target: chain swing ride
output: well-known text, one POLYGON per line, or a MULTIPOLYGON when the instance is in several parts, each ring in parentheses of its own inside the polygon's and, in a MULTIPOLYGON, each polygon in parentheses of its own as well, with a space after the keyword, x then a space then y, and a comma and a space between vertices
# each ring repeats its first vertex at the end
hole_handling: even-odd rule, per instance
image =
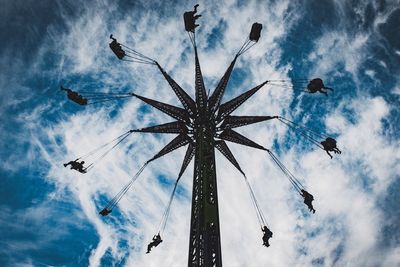
POLYGON ((177 178, 155 235, 147 248, 147 253, 162 242, 162 236, 167 224, 177 186, 187 167, 194 157, 194 171, 189 246, 188 266, 222 266, 215 157, 215 147, 241 173, 248 189, 262 232, 263 246, 270 247, 269 240, 273 234, 268 225, 252 188, 245 174, 225 141, 265 151, 299 194, 310 211, 315 213, 312 203, 314 199, 297 177, 287 169, 271 150, 262 146, 232 129, 269 120, 277 120, 305 138, 318 148, 325 151, 332 158, 330 152, 341 153, 336 144, 336 140, 325 134, 280 116, 237 116, 232 113, 263 87, 270 86, 302 91, 312 94, 318 92, 325 94, 333 89, 325 86, 321 78, 292 80, 267 80, 225 103, 221 103, 223 96, 236 62, 238 58, 250 49, 258 42, 261 35, 262 25, 258 23, 253 24, 248 37, 235 56, 211 95, 207 95, 202 76, 196 43, 196 20, 202 16, 197 14, 197 4, 193 11, 184 12, 184 25, 194 50, 195 60, 195 99, 191 98, 181 87, 161 66, 157 61, 119 42, 111 34, 109 47, 119 60, 123 61, 156 66, 179 100, 183 107, 178 107, 138 95, 134 92, 124 93, 99 93, 83 91, 78 92, 61 86, 61 90, 66 92, 68 99, 82 106, 99 104, 134 97, 172 117, 174 121, 144 128, 129 130, 107 143, 74 160, 64 164, 64 168, 70 165, 72 169, 84 174, 88 172, 102 159, 133 133, 147 133, 178 134, 175 138, 150 159, 146 161, 138 171, 120 191, 109 201, 99 213, 102 216, 108 216, 139 177, 149 163, 179 148, 187 145, 187 149, 177 178))

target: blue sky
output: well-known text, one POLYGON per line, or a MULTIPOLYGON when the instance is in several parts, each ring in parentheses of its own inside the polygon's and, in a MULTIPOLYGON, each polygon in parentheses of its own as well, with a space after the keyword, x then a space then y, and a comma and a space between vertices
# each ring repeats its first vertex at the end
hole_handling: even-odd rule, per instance
MULTIPOLYGON (((80 107, 68 101, 58 88, 61 84, 79 91, 132 92, 179 106, 178 101, 155 67, 118 61, 108 47, 110 33, 122 42, 157 60, 191 96, 194 92, 194 54, 183 26, 182 15, 196 3, 163 3, 156 1, 15 1, 1 0, 0 23, 3 41, 0 45, 0 118, 0 157, 0 266, 185 266, 187 262, 192 168, 191 164, 182 179, 163 238, 164 242, 147 256, 144 250, 157 229, 185 151, 180 149, 150 164, 114 212, 105 219, 96 213, 129 179, 143 164, 171 140, 172 136, 133 134, 88 174, 82 175, 64 168, 61 164, 88 152, 128 130, 170 121, 168 117, 134 99, 103 105, 80 107)), ((316 214, 309 214, 301 199, 265 153, 234 145, 229 145, 248 177, 274 235, 269 248, 263 247, 259 228, 243 178, 218 152, 217 161, 223 262, 225 266, 398 266, 400 262, 399 206, 400 172, 399 104, 400 88, 400 1, 232 1, 200 1, 199 11, 202 15, 196 37, 202 69, 207 89, 213 89, 247 36, 253 22, 263 23, 262 38, 237 62, 223 102, 269 79, 321 78, 335 90, 330 96, 306 94, 267 85, 235 113, 243 115, 280 115, 334 136, 343 154, 332 159, 276 120, 242 128, 241 133, 276 152, 279 157, 303 182, 315 198, 316 214)))

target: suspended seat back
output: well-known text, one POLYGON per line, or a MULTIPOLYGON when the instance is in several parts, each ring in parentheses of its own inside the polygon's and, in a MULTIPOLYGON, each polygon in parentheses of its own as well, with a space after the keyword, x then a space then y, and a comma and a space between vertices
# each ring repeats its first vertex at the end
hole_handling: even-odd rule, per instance
POLYGON ((105 216, 109 215, 112 211, 112 210, 105 208, 99 212, 100 215, 105 216))
POLYGON ((237 54, 238 57, 247 51, 257 43, 261 35, 262 24, 255 22, 254 24, 253 22, 251 29, 248 39, 247 39, 239 50, 237 54))
POLYGON ((193 11, 189 11, 184 13, 184 18, 185 30, 189 32, 195 32, 195 26, 196 28, 195 22, 194 13, 193 11))
POLYGON ((334 150, 332 149, 336 148, 337 143, 336 140, 330 137, 326 138, 326 140, 321 142, 322 146, 323 144, 324 149, 329 150, 334 150))
POLYGON ((109 45, 111 49, 118 58, 118 59, 122 59, 124 58, 126 54, 124 50, 123 50, 121 46, 116 40, 117 39, 113 39, 113 40, 109 45))
POLYGON ((250 41, 258 42, 258 41, 260 37, 262 28, 262 24, 258 23, 253 23, 249 37, 250 41))
POLYGON ((78 94, 78 93, 71 90, 67 92, 69 93, 68 94, 67 97, 74 102, 80 105, 87 105, 88 100, 85 98, 81 96, 83 95, 78 94))
POLYGON ((319 91, 326 86, 324 84, 322 80, 323 79, 318 78, 314 78, 316 79, 311 80, 307 86, 307 89, 312 93, 319 91))

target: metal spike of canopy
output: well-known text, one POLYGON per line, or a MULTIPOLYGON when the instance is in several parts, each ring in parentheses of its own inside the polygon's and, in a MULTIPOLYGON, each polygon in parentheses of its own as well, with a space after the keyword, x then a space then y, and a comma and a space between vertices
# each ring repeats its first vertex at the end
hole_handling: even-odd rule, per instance
POLYGON ((161 150, 151 159, 148 162, 152 161, 169 153, 191 142, 191 139, 185 134, 180 134, 169 143, 161 150))
POLYGON ((225 129, 229 129, 233 128, 240 127, 247 125, 277 118, 279 117, 275 116, 230 116, 230 115, 225 118, 223 122, 219 128, 222 130, 225 129))
POLYGON ((167 72, 156 62, 156 64, 159 69, 171 87, 182 104, 183 106, 190 115, 192 117, 195 115, 196 111, 196 105, 193 99, 182 89, 180 85, 179 86, 167 72))
POLYGON ((169 134, 167 133, 176 134, 183 134, 188 132, 188 130, 186 126, 183 122, 177 121, 173 122, 162 124, 148 127, 139 129, 137 130, 133 130, 133 132, 139 132, 156 133, 160 133, 169 134))
POLYGON ((140 99, 144 102, 156 108, 166 114, 178 120, 188 123, 190 122, 189 116, 188 112, 184 109, 171 105, 161 102, 154 100, 141 96, 135 94, 131 94, 134 96, 140 99))
POLYGON ((233 99, 225 103, 220 106, 217 119, 218 121, 222 121, 224 118, 230 114, 247 100, 261 88, 266 84, 269 82, 267 81, 266 81, 261 84, 253 88, 233 99))
POLYGON ((218 139, 219 138, 232 142, 247 146, 259 149, 268 151, 267 149, 251 140, 244 136, 230 129, 227 129, 218 135, 218 139))
POLYGON ((186 152, 181 168, 180 172, 178 176, 178 180, 180 179, 187 167, 190 163, 195 153, 195 151, 194 147, 192 143, 190 143, 186 152))
POLYGON ((198 56, 197 49, 195 46, 195 82, 196 100, 197 110, 198 114, 202 114, 205 111, 207 103, 207 96, 202 75, 199 61, 198 56))
POLYGON ((213 112, 217 110, 219 106, 225 91, 226 86, 227 86, 229 80, 236 61, 238 57, 238 55, 236 55, 234 59, 219 82, 216 88, 210 97, 208 102, 210 111, 213 112))
POLYGON ((245 175, 238 163, 233 154, 227 145, 225 141, 221 140, 219 140, 215 142, 215 147, 231 162, 239 171, 241 173, 245 176, 245 175))

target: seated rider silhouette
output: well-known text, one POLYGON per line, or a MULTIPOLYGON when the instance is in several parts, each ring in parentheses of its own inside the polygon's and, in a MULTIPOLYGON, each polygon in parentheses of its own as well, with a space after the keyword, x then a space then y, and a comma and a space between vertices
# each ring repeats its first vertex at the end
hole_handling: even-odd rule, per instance
POLYGON ((196 4, 193 11, 188 11, 184 13, 185 30, 189 32, 195 32, 195 28, 199 26, 195 21, 202 16, 200 15, 195 15, 197 12, 197 8, 199 5, 200 4, 196 4))
POLYGON ((112 210, 107 208, 105 208, 99 212, 100 215, 105 216, 106 216, 111 213, 112 210))
POLYGON ((303 189, 301 191, 301 195, 304 199, 304 202, 308 207, 311 212, 315 213, 315 209, 313 207, 312 202, 314 199, 314 197, 309 193, 303 189))
POLYGON ((263 235, 262 240, 263 238, 263 245, 267 247, 269 247, 270 246, 269 241, 270 237, 271 239, 273 234, 267 226, 263 226, 262 230, 264 234, 263 235))
POLYGON ((327 90, 329 90, 333 91, 333 89, 325 86, 322 80, 323 79, 318 78, 314 78, 316 79, 311 80, 307 86, 309 93, 314 93, 319 92, 325 94, 327 97, 327 90))
POLYGON ((341 154, 341 152, 336 146, 336 140, 330 137, 329 137, 325 140, 321 142, 320 142, 323 147, 323 148, 327 153, 330 157, 331 159, 333 158, 331 154, 329 153, 330 151, 335 153, 337 154, 341 154))
POLYGON ((109 45, 111 49, 118 58, 119 59, 123 59, 125 55, 125 52, 122 48, 121 44, 117 42, 116 37, 115 39, 111 33, 110 38, 111 39, 113 40, 109 45))
POLYGON ((67 97, 71 100, 81 105, 86 105, 87 103, 87 99, 83 98, 81 95, 74 91, 70 89, 66 88, 65 88, 62 86, 60 86, 61 90, 66 91, 67 93, 67 97))
POLYGON ((69 165, 71 165, 71 166, 70 170, 71 169, 77 170, 78 172, 85 173, 87 172, 83 165, 85 163, 84 161, 78 162, 78 159, 74 160, 76 161, 71 161, 67 163, 63 164, 65 168, 66 167, 69 165))
POLYGON ((154 247, 155 247, 159 245, 162 241, 160 234, 158 232, 158 234, 154 236, 152 240, 148 245, 146 254, 150 253, 150 252, 153 246, 154 247))

